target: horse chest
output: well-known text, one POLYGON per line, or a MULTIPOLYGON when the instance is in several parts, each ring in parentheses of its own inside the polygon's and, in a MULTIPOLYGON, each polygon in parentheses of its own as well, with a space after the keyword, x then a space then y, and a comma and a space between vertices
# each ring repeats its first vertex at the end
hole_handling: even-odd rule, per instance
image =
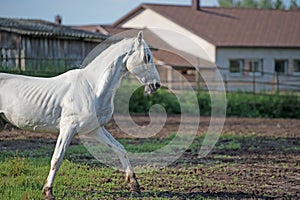
POLYGON ((102 101, 98 102, 98 105, 96 107, 97 118, 100 125, 102 126, 108 123, 112 116, 114 108, 113 103, 113 96, 109 96, 109 97, 103 99, 102 101))

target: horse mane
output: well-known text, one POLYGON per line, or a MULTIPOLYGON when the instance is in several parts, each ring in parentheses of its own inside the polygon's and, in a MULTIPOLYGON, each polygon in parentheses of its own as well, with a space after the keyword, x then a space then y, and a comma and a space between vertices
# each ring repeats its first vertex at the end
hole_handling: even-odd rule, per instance
POLYGON ((95 59, 99 56, 106 50, 120 42, 124 40, 129 40, 129 38, 125 38, 120 39, 120 38, 111 37, 102 42, 93 49, 87 56, 83 61, 80 67, 82 69, 86 67, 95 59))

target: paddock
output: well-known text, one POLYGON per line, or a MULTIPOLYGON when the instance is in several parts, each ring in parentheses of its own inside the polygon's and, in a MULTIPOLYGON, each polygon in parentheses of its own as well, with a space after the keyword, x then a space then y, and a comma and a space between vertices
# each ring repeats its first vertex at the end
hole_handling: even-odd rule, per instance
MULTIPOLYGON (((201 117, 198 134, 193 143, 180 158, 174 163, 161 169, 137 174, 141 185, 142 194, 133 194, 128 191, 128 186, 123 180, 123 173, 103 165, 90 155, 80 142, 78 135, 73 139, 56 181, 54 195, 59 199, 166 199, 228 198, 233 199, 282 198, 295 199, 299 198, 298 184, 299 180, 300 143, 299 136, 300 121, 296 119, 272 119, 227 117, 222 135, 215 148, 207 157, 199 159, 197 153, 210 119, 209 117, 201 117)), ((48 166, 57 135, 55 134, 34 133, 11 128, 0 133, 0 164, 1 168, 0 179, 0 198, 5 199, 41 199, 41 189, 48 171, 48 166)), ((164 127, 155 137, 146 139, 132 139, 125 135, 112 120, 106 127, 125 147, 129 151, 149 151, 158 148, 160 144, 168 142, 177 129, 176 125, 180 120, 179 115, 172 115, 168 119, 164 127)), ((134 120, 141 125, 149 123, 149 118, 145 116, 133 116, 134 120)))

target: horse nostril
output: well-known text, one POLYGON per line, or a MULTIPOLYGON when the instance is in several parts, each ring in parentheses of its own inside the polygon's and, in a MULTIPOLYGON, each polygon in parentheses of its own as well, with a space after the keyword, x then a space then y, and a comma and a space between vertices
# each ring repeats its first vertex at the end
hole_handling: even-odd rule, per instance
POLYGON ((161 83, 155 83, 155 87, 158 89, 159 89, 161 85, 159 84, 161 83))
POLYGON ((158 83, 153 83, 149 84, 150 89, 153 91, 155 91, 160 88, 160 84, 158 83))

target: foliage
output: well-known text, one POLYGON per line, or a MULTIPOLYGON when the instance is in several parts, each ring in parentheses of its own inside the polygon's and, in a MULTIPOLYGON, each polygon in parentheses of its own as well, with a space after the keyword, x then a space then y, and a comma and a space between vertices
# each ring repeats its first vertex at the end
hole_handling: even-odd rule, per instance
POLYGON ((258 6, 258 2, 255 0, 241 0, 239 7, 250 8, 257 8, 258 6))
MULTIPOLYGON (((279 95, 262 93, 256 94, 244 92, 232 92, 227 94, 227 116, 255 117, 276 118, 300 118, 300 97, 297 95, 288 93, 279 95)), ((162 105, 168 114, 179 114, 183 111, 184 113, 195 114, 194 105, 191 100, 192 98, 191 92, 183 92, 181 95, 185 97, 180 103, 177 97, 180 95, 172 93, 166 89, 161 89, 157 92, 149 96, 145 95, 142 87, 139 87, 133 94, 129 102, 129 113, 138 113, 143 114, 148 113, 151 107, 156 104, 162 105)), ((209 116, 211 113, 211 97, 209 92, 202 91, 196 94, 201 116, 209 116)), ((128 90, 127 87, 121 89, 121 94, 125 94, 128 90)))
POLYGON ((254 95, 251 93, 228 93, 227 96, 228 101, 227 110, 227 115, 239 116, 248 117, 256 117, 279 118, 300 118, 300 111, 299 107, 300 103, 300 99, 299 96, 291 94, 278 95, 258 94, 254 95))
POLYGON ((285 5, 283 4, 282 0, 276 0, 274 4, 274 8, 277 9, 285 10, 283 9, 285 9, 285 5))
POLYGON ((66 71, 66 70, 64 71, 56 72, 50 69, 48 70, 50 71, 41 71, 35 70, 29 71, 31 70, 22 71, 19 69, 7 69, 0 66, 0 73, 7 73, 16 74, 32 76, 43 77, 51 77, 56 76, 66 71))
POLYGON ((235 4, 234 0, 219 0, 218 2, 220 7, 233 7, 235 4))
POLYGON ((288 9, 293 10, 299 10, 300 6, 299 4, 298 6, 297 0, 291 0, 290 4, 290 8, 288 9))
MULTIPOLYGON (((144 93, 144 88, 142 87, 138 87, 133 93, 129 101, 129 113, 148 113, 149 110, 153 105, 158 104, 162 106, 163 106, 167 113, 172 114, 177 114, 181 113, 181 108, 176 96, 165 89, 161 89, 149 96, 144 93)), ((117 97, 115 98, 117 102, 114 103, 117 105, 123 105, 126 101, 126 99, 121 99, 127 97, 126 93, 127 94, 131 94, 135 87, 125 86, 118 90, 116 95, 117 97)), ((124 113, 127 111, 118 109, 118 112, 124 113)))
POLYGON ((260 8, 271 9, 275 7, 273 1, 271 0, 262 0, 258 2, 258 8, 260 8))
MULTIPOLYGON (((278 0, 274 1, 270 0, 218 0, 219 6, 222 7, 236 7, 251 8, 270 9, 285 9, 285 7, 282 0, 278 0)), ((291 4, 290 9, 298 9, 299 7, 297 4, 296 0, 291 0, 291 4)))

